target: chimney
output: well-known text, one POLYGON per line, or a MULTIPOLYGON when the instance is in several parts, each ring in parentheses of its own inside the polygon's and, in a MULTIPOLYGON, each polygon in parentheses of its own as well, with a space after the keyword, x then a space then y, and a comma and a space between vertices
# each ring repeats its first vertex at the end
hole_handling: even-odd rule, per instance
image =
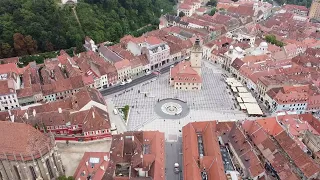
POLYGON ((134 141, 134 136, 131 137, 132 141, 134 141))
POLYGON ((95 115, 93 110, 92 115, 92 117, 95 118, 95 115))
POLYGON ((58 112, 61 113, 62 113, 62 109, 60 108, 58 108, 58 112))
POLYGON ((86 166, 88 166, 89 165, 87 160, 86 162, 86 166))
POLYGON ((33 110, 33 116, 35 117, 36 114, 36 110, 34 108, 33 110))
POLYGON ((14 115, 10 116, 11 123, 12 122, 14 122, 14 119, 15 115, 14 115))
POLYGON ((195 41, 195 45, 199 46, 200 44, 200 39, 198 37, 195 41))
POLYGON ((28 118, 28 113, 26 111, 24 115, 27 120, 28 118))
POLYGON ((9 116, 11 116, 12 115, 11 110, 8 110, 9 116))
POLYGON ((104 166, 103 165, 99 167, 103 170, 105 170, 104 166))

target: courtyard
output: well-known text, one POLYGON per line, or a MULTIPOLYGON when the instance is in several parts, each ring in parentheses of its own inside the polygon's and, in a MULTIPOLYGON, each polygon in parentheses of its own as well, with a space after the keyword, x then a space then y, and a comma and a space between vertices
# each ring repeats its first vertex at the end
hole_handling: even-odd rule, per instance
POLYGON ((109 140, 103 139, 105 140, 100 140, 89 142, 69 142, 68 144, 64 141, 57 141, 58 152, 60 153, 63 164, 67 164, 67 166, 64 166, 66 176, 73 176, 85 152, 109 152, 111 144, 111 140, 109 140))

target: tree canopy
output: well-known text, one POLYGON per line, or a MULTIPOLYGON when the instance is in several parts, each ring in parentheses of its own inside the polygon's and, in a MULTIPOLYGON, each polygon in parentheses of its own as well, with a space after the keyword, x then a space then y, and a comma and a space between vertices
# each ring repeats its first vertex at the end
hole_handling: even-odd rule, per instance
POLYGON ((289 4, 293 4, 298 5, 305 6, 309 8, 311 6, 312 2, 312 0, 274 0, 281 5, 286 4, 284 3, 289 4))
POLYGON ((266 35, 265 38, 266 41, 277 46, 282 47, 284 46, 284 43, 278 40, 277 40, 275 35, 266 35))
POLYGON ((69 5, 62 5, 57 3, 57 0, 0 0, 0 58, 29 55, 40 52, 45 52, 74 47, 78 47, 77 51, 81 50, 81 46, 86 35, 91 37, 97 43, 108 41, 117 42, 123 35, 133 33, 141 27, 151 24, 153 28, 158 21, 159 15, 172 11, 174 3, 174 0, 78 0, 77 6, 69 5), (76 14, 81 25, 79 25, 75 15, 76 14))

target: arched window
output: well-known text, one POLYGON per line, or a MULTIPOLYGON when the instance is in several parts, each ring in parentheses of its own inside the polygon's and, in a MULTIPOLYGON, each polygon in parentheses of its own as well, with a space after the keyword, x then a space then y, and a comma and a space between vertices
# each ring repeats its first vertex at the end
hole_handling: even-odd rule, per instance
POLYGON ((54 164, 56 167, 57 168, 58 168, 58 164, 56 156, 53 154, 53 158, 54 164))
POLYGON ((17 166, 14 166, 14 170, 17 178, 18 180, 22 180, 21 179, 17 166))
POLYGON ((36 180, 37 177, 33 166, 29 166, 29 169, 31 173, 32 177, 33 180, 36 180))
POLYGON ((46 160, 46 164, 50 177, 50 178, 54 178, 54 176, 51 166, 49 159, 46 160))

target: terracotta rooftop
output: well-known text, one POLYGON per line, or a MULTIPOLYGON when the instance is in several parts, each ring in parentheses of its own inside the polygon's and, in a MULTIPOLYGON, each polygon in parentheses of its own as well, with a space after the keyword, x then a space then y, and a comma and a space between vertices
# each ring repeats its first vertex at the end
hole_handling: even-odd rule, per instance
POLYGON ((47 153, 52 147, 52 143, 50 138, 44 134, 27 124, 21 123, 14 123, 6 121, 0 121, 0 131, 4 136, 0 136, 0 159, 5 160, 7 155, 7 159, 14 161, 15 159, 21 160, 21 155, 25 161, 32 160, 32 155, 35 159, 40 157, 40 152, 43 154, 47 153), (14 157, 14 153, 15 155, 16 157, 14 157))
POLYGON ((124 59, 122 60, 117 62, 116 61, 114 65, 117 70, 122 70, 122 69, 130 67, 130 61, 128 59, 124 59))
POLYGON ((0 94, 2 95, 7 94, 11 94, 15 92, 14 87, 11 81, 9 80, 0 80, 0 94))
POLYGON ((105 172, 105 171, 108 167, 110 156, 108 152, 85 152, 73 176, 76 180, 87 180, 89 176, 92 180, 101 180, 105 172))
POLYGON ((276 136, 275 137, 275 138, 280 145, 288 155, 295 163, 306 177, 309 178, 313 177, 320 172, 320 170, 319 165, 314 162, 306 153, 304 153, 295 141, 289 137, 285 131, 283 131, 283 132, 276 136))
POLYGON ((201 180, 201 172, 205 172, 208 176, 208 180, 227 180, 225 173, 221 154, 217 136, 215 131, 217 124, 214 120, 209 122, 196 122, 190 123, 183 127, 182 131, 183 139, 183 158, 184 174, 183 176, 185 180, 201 180), (202 152, 203 157, 200 157, 199 147, 198 142, 198 136, 201 134, 203 142, 203 148, 204 152, 202 152))
POLYGON ((242 127, 247 134, 251 139, 252 141, 260 151, 264 157, 268 160, 277 173, 280 179, 289 179, 298 180, 298 178, 291 169, 289 161, 279 152, 276 146, 269 136, 269 132, 264 128, 256 121, 245 121, 242 123, 242 127))
POLYGON ((198 74, 191 66, 191 63, 188 61, 183 61, 179 63, 175 66, 176 67, 171 68, 171 78, 174 78, 174 82, 180 82, 197 83, 201 83, 202 81, 201 77, 198 74))
POLYGON ((112 144, 110 151, 110 159, 109 166, 106 171, 104 175, 103 180, 112 180, 110 179, 119 180, 139 180, 145 179, 148 177, 139 176, 138 170, 148 171, 148 176, 155 180, 165 180, 165 159, 164 134, 160 132, 156 131, 141 131, 139 132, 126 132, 123 134, 118 134, 113 136, 112 144))
POLYGON ((19 61, 19 57, 10 57, 12 58, 8 58, 0 59, 0 62, 3 62, 5 64, 13 63, 17 64, 19 61))

